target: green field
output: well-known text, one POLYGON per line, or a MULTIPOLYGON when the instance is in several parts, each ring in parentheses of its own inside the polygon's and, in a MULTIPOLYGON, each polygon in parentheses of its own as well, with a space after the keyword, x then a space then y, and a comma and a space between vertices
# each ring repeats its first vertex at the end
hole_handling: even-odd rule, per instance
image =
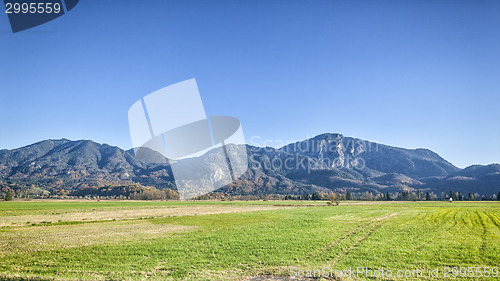
POLYGON ((393 277, 370 278, 363 274, 344 276, 340 280, 499 280, 499 276, 477 277, 481 274, 495 274, 495 268, 500 267, 500 204, 495 202, 439 202, 399 203, 387 202, 342 203, 338 206, 326 206, 325 202, 295 202, 286 201, 232 202, 207 201, 195 202, 96 201, 33 201, 29 202, 0 202, 0 280, 264 280, 257 277, 284 277, 313 270, 346 270, 360 268, 372 270, 374 274, 390 270, 393 277), (450 279, 444 276, 448 268, 462 268, 464 277, 453 278, 454 271, 449 271, 450 279), (397 272, 408 274, 422 269, 423 277, 397 277, 397 272), (438 270, 439 278, 428 277, 428 270, 438 270))

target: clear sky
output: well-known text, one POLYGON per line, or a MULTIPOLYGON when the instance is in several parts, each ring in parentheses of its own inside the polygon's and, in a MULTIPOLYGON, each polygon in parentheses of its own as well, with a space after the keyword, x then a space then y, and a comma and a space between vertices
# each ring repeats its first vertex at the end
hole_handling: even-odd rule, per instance
POLYGON ((227 115, 240 118, 248 143, 278 145, 283 141, 304 139, 321 133, 332 132, 407 148, 428 147, 459 167, 500 161, 500 1, 495 0, 335 1, 248 0, 244 1, 165 1, 83 0, 68 14, 30 30, 12 34, 4 8, 0 17, 0 148, 14 148, 49 138, 88 139, 129 149, 131 145, 127 116, 128 108, 140 98, 165 86, 195 77, 208 115, 227 115))

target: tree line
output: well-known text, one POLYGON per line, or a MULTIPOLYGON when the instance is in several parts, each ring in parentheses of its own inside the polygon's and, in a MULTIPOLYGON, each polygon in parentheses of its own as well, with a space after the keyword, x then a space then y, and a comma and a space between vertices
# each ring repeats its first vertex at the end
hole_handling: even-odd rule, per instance
POLYGON ((328 201, 332 201, 332 197, 335 198, 334 201, 348 201, 352 200, 357 201, 430 201, 449 200, 449 198, 459 201, 477 201, 500 200, 500 190, 497 194, 489 195, 491 196, 469 193, 466 197, 459 192, 450 191, 449 193, 443 193, 439 196, 432 192, 412 191, 388 192, 384 193, 362 192, 355 192, 347 190, 348 191, 317 192, 294 195, 290 194, 267 194, 245 195, 236 195, 218 192, 214 192, 202 195, 194 199, 199 200, 265 200, 295 200, 328 201))
POLYGON ((176 200, 180 198, 178 192, 170 189, 160 189, 150 186, 143 186, 139 184, 131 184, 129 185, 115 185, 93 186, 84 187, 79 189, 73 190, 58 189, 51 192, 34 186, 27 188, 12 188, 6 187, 0 188, 0 197, 7 201, 13 200, 14 198, 39 199, 53 198, 58 199, 90 198, 105 199, 114 199, 149 200, 176 200))
MULTIPOLYGON (((317 192, 301 194, 268 194, 246 195, 235 195, 219 192, 214 192, 199 196, 194 199, 201 200, 207 200, 211 199, 218 200, 305 200, 322 201, 320 200, 332 201, 333 196, 335 201, 355 200, 364 201, 428 201, 449 200, 450 198, 454 201, 475 201, 500 200, 500 191, 496 194, 488 195, 473 193, 464 194, 451 190, 447 193, 443 192, 438 196, 432 192, 412 191, 387 192, 383 193, 377 192, 357 192, 344 189, 330 192, 317 192)), ((144 186, 140 184, 106 184, 102 186, 85 186, 74 190, 56 189, 51 192, 33 185, 27 186, 8 185, 4 183, 0 182, 0 198, 9 201, 15 198, 38 198, 42 199, 47 198, 91 198, 110 199, 153 200, 176 200, 180 198, 178 192, 167 188, 157 188, 150 186, 144 186)))

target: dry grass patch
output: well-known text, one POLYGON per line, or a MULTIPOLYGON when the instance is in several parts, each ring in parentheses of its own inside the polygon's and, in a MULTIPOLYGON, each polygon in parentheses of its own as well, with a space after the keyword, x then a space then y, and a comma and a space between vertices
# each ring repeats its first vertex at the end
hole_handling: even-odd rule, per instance
POLYGON ((22 252, 26 253, 43 250, 67 248, 99 244, 110 244, 162 237, 171 233, 191 230, 197 228, 193 226, 188 226, 165 224, 156 224, 146 221, 122 221, 118 222, 110 222, 90 223, 74 225, 62 225, 14 228, 7 231, 0 232, 0 256, 6 254, 14 252, 22 252))
POLYGON ((1 217, 0 226, 16 226, 28 224, 48 222, 54 223, 58 222, 89 221, 118 220, 145 218, 152 218, 178 216, 200 215, 243 212, 273 210, 275 209, 294 208, 293 206, 254 205, 188 205, 184 206, 169 206, 147 207, 142 207, 131 209, 119 209, 93 210, 77 212, 64 212, 52 214, 37 214, 29 215, 9 216, 1 217))

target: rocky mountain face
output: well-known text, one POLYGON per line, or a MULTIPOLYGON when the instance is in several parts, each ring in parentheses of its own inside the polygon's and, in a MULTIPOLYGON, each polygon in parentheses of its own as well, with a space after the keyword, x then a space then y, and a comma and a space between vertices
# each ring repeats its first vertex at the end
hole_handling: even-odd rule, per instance
MULTIPOLYGON (((381 193, 415 189, 438 193, 453 190, 468 193, 492 194, 500 191, 500 165, 472 166, 465 169, 459 169, 432 151, 425 149, 407 149, 394 147, 343 136, 339 134, 322 134, 310 139, 287 145, 281 148, 247 146, 249 168, 243 176, 217 191, 236 195, 249 194, 253 195, 270 194, 303 194, 317 191, 326 192, 337 189, 381 193)), ((136 183, 163 188, 175 189, 175 184, 170 167, 165 159, 155 153, 145 151, 156 161, 139 161, 132 150, 126 151, 119 148, 86 140, 74 141, 63 139, 44 141, 13 150, 0 150, 0 182, 22 185, 36 185, 46 189, 74 189, 106 183, 119 183, 123 184, 136 183)), ((210 152, 201 157, 208 167, 217 167, 210 152)))
MULTIPOLYGON (((322 134, 310 139, 290 144, 278 149, 249 147, 250 168, 248 175, 225 189, 231 193, 246 193, 249 189, 249 183, 263 182, 261 175, 258 182, 251 175, 265 174, 274 186, 287 186, 291 188, 280 189, 282 194, 301 194, 305 191, 327 191, 339 189, 350 190, 361 192, 381 193, 415 189, 432 191, 437 192, 435 188, 431 189, 423 180, 430 179, 442 179, 461 170, 430 150, 424 149, 408 149, 393 147, 337 134, 322 134), (238 191, 238 186, 246 186, 246 191, 238 191)), ((265 190, 265 186, 260 185, 255 188, 254 192, 265 190)), ((442 185, 440 189, 449 191, 451 187, 442 185)))

